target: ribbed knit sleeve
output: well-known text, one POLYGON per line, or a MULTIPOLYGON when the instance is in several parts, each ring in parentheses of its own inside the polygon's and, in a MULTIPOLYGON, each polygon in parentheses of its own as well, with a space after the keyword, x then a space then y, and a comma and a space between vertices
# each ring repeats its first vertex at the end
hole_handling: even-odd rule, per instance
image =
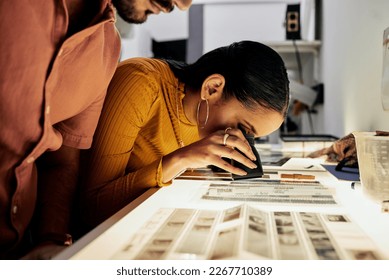
MULTIPOLYGON (((161 100, 160 85, 156 75, 141 64, 133 63, 127 63, 119 66, 110 85, 92 147, 87 163, 85 175, 82 209, 89 224, 95 225, 116 212, 144 192, 147 188, 161 185, 162 170, 161 165, 162 155, 155 153, 149 149, 144 149, 141 157, 137 155, 131 160, 132 153, 137 147, 148 144, 148 139, 147 131, 153 131, 158 129, 153 128, 153 118, 159 118, 161 102, 165 101, 161 100), (148 126, 148 128, 142 135, 139 131, 148 126)), ((159 122, 155 121, 157 127, 159 122)))

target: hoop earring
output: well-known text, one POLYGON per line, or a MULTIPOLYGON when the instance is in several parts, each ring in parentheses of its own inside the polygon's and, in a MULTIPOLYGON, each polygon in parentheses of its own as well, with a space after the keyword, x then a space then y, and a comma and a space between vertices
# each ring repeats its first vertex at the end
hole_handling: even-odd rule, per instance
POLYGON ((206 126, 206 125, 208 121, 209 113, 209 104, 207 99, 201 99, 198 103, 197 108, 197 112, 196 116, 197 120, 197 123, 201 130, 202 129, 206 126), (202 125, 201 123, 200 125, 199 114, 200 108, 203 100, 204 101, 206 102, 206 115, 205 120, 202 125))

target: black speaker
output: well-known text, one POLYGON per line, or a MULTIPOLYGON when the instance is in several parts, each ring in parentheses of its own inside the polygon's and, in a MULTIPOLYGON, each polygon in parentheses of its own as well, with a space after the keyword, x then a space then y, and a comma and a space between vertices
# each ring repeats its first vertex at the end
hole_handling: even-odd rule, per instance
POLYGON ((301 39, 301 35, 300 10, 300 4, 290 4, 292 5, 287 5, 286 16, 285 27, 286 25, 286 39, 289 40, 296 40, 301 39))
POLYGON ((153 58, 158 58, 171 59, 179 61, 186 61, 186 51, 187 41, 186 39, 180 40, 167 41, 159 42, 153 39, 152 42, 152 51, 154 55, 153 58))

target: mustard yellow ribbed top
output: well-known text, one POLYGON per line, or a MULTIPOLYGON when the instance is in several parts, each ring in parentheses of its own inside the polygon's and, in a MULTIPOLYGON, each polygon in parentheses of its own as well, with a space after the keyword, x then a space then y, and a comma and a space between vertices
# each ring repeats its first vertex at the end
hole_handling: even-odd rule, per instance
POLYGON ((184 95, 184 84, 178 81, 165 61, 156 59, 144 58, 133 58, 120 63, 110 84, 104 106, 89 155, 84 176, 83 185, 84 190, 82 205, 88 223, 96 224, 108 217, 140 195, 149 187, 162 186, 162 157, 179 148, 179 139, 181 138, 185 145, 192 143, 199 140, 197 125, 190 123, 183 112, 182 99, 184 95))

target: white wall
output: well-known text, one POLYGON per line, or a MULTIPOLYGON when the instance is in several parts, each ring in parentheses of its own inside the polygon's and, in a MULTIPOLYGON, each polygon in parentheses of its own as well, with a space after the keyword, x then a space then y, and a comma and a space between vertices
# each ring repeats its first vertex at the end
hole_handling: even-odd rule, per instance
POLYGON ((376 129, 389 130, 389 112, 383 112, 380 96, 382 69, 382 40, 384 28, 389 27, 389 0, 323 0, 323 26, 322 51, 322 79, 325 85, 325 100, 324 109, 325 129, 327 133, 339 136, 344 135, 355 130, 372 131, 376 129))
POLYGON ((201 1, 209 4, 204 5, 204 47, 203 52, 207 52, 221 46, 230 44, 236 41, 247 40, 256 40, 262 42, 279 42, 285 40, 285 19, 287 3, 301 3, 300 9, 302 30, 301 35, 304 40, 314 40, 314 13, 312 12, 314 7, 314 0, 252 0, 250 1, 216 0, 201 1))
POLYGON ((237 41, 246 40, 256 40, 261 42, 270 41, 281 41, 285 40, 285 28, 283 24, 285 20, 286 3, 251 3, 239 4, 237 0, 235 3, 226 5, 205 5, 204 10, 204 46, 203 51, 204 53, 219 47, 227 45, 237 41))
POLYGON ((129 24, 125 22, 118 16, 117 22, 117 26, 121 34, 122 40, 122 47, 121 60, 127 59, 127 58, 140 56, 149 57, 153 56, 152 49, 152 39, 159 41, 179 40, 188 38, 188 11, 181 11, 176 8, 171 13, 167 14, 162 13, 158 15, 150 15, 145 23, 141 24, 129 24))

